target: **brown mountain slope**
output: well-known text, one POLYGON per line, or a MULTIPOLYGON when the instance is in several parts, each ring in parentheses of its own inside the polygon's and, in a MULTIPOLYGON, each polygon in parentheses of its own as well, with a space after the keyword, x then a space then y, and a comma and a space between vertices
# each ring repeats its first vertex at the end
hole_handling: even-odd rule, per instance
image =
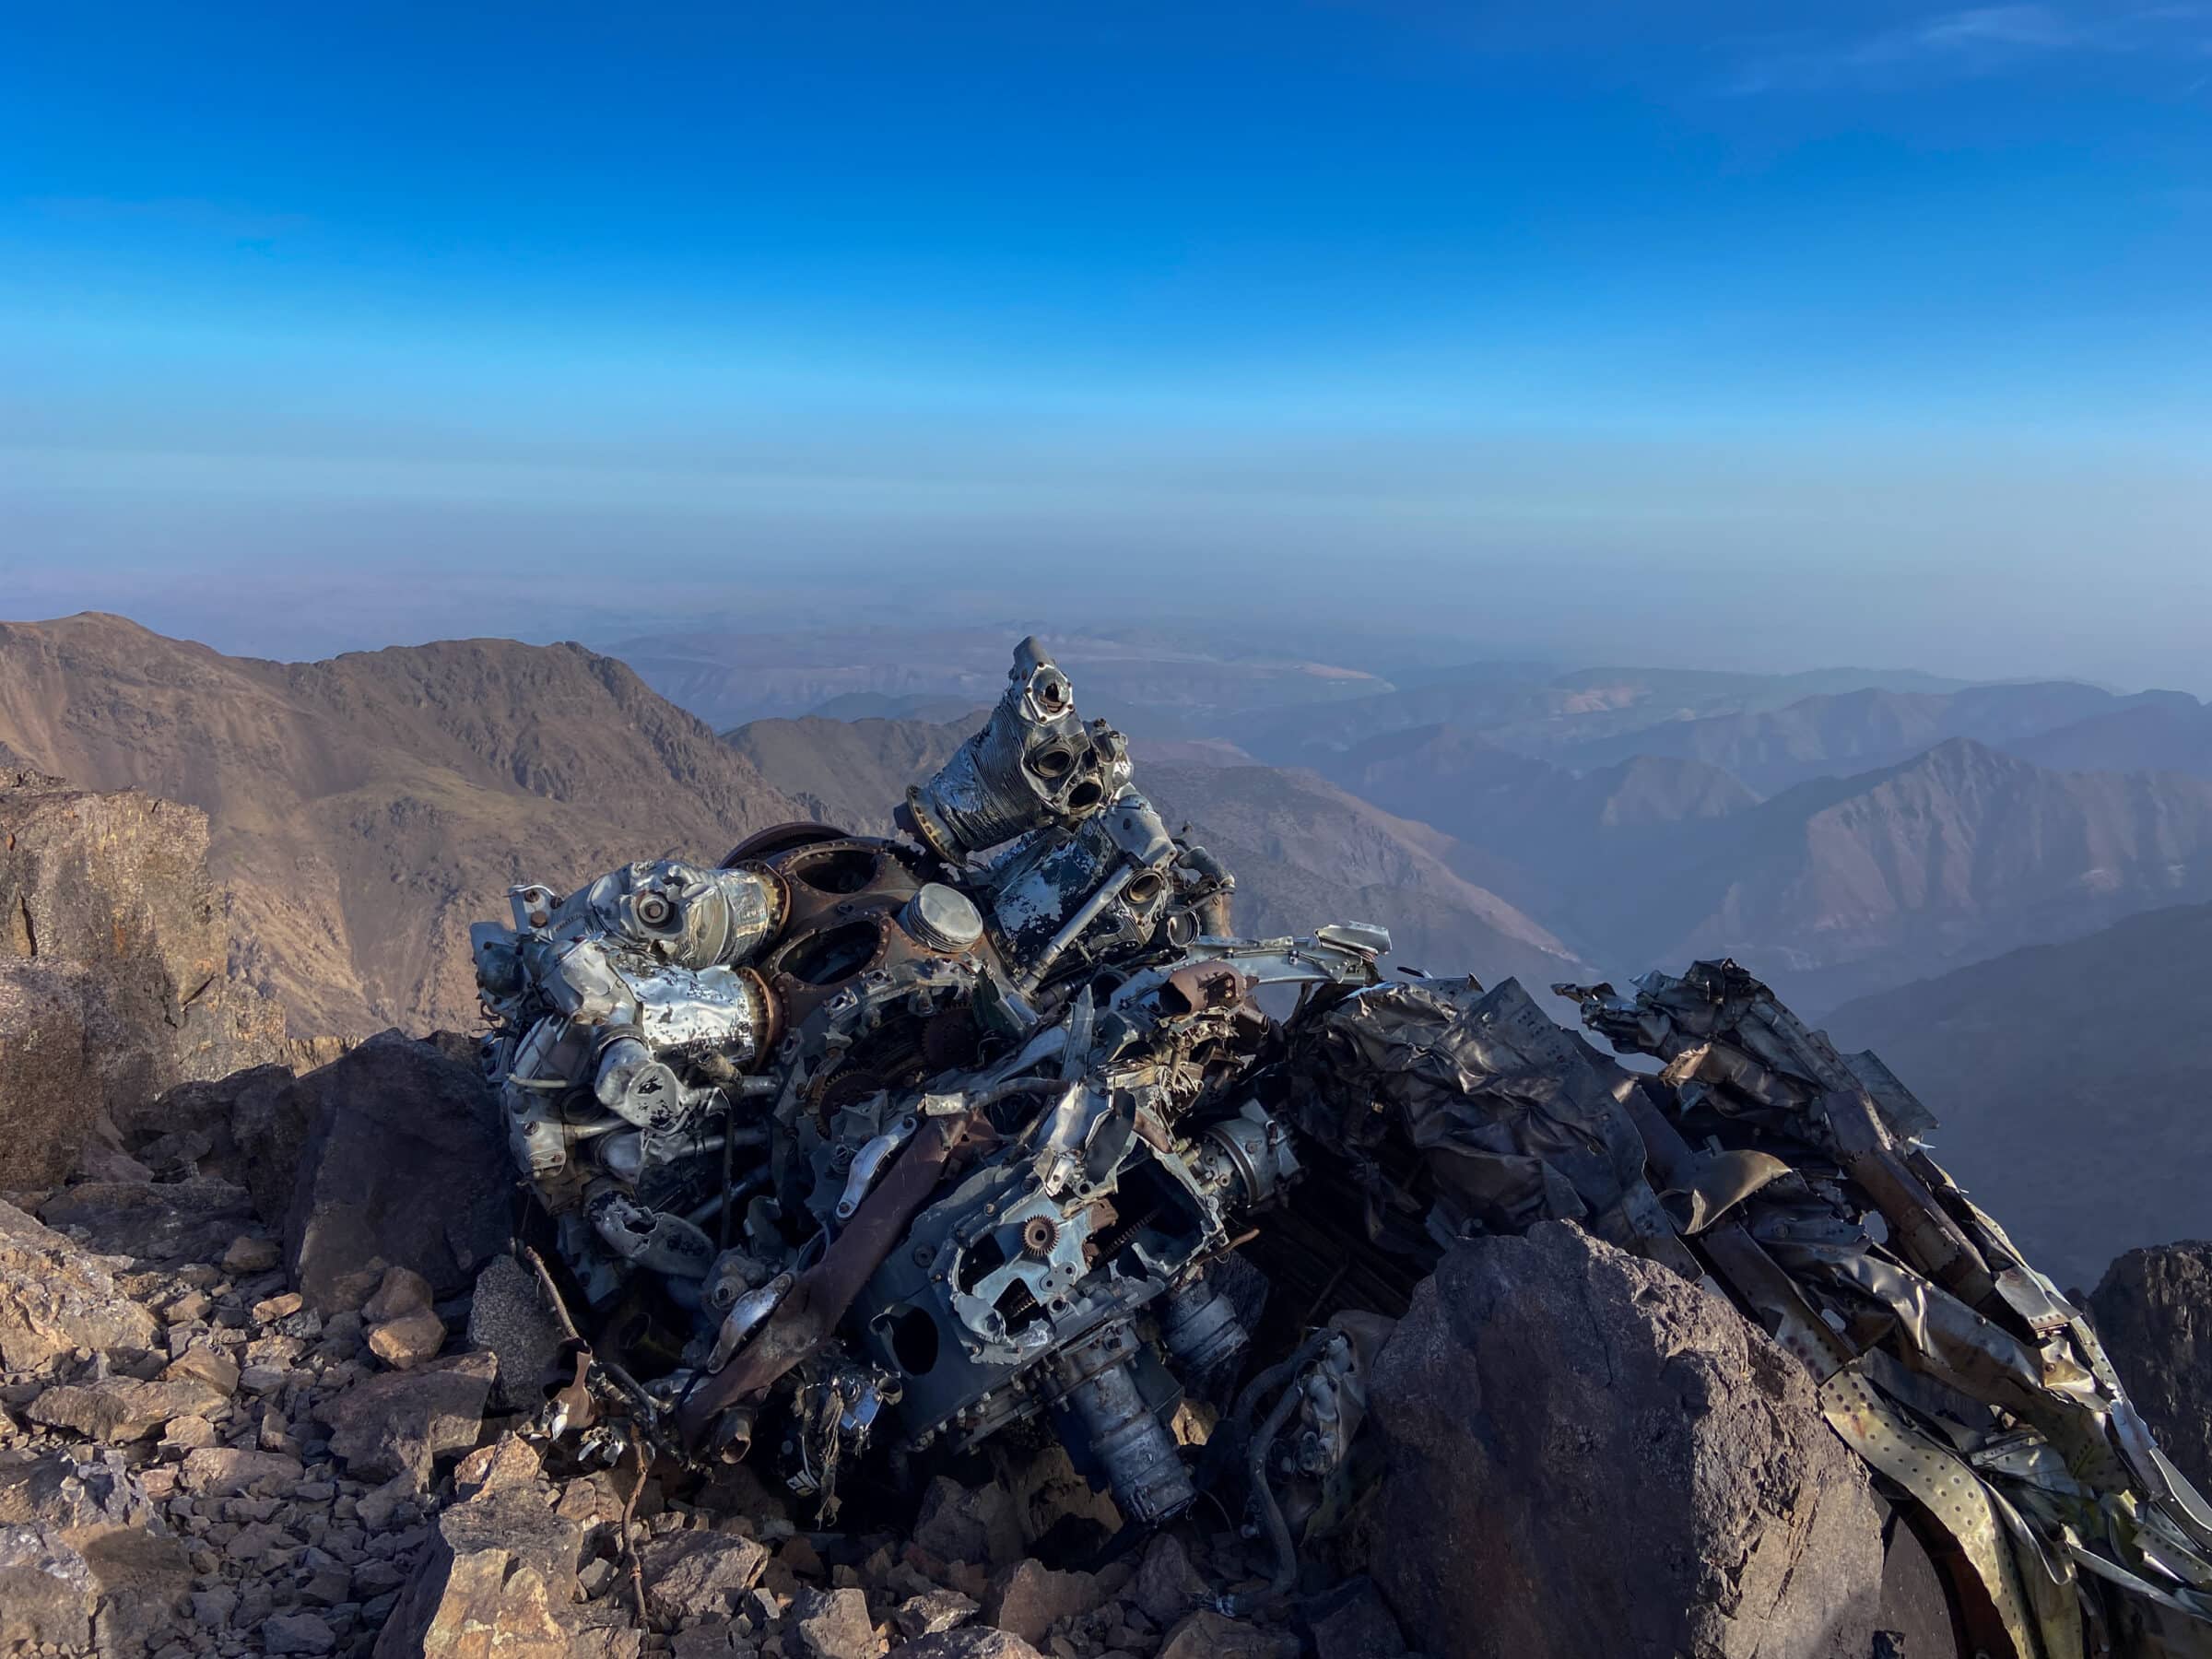
POLYGON ((2171 773, 2054 773, 1966 740, 1951 740, 1900 766, 1851 779, 1809 783, 1712 825, 1695 865, 1622 901, 1623 947, 1646 962, 1673 963, 1732 953, 1810 1010, 2026 946, 2078 936, 2138 911, 2212 897, 2212 782, 2171 773))
POLYGON ((819 716, 761 719, 724 733, 724 741, 814 818, 858 832, 892 834, 891 813, 909 785, 928 778, 989 716, 988 707, 979 707, 959 719, 941 724, 920 720, 866 718, 850 721, 819 716))
POLYGON ((2184 1238, 2212 1236, 2212 904, 2153 910, 2074 941, 2018 950, 1936 978, 1849 1003, 1829 1017, 1830 1033, 1848 1048, 1872 1046, 1942 1119, 1935 1153, 2060 1284, 2090 1287, 2120 1251, 2184 1238))
POLYGON ((469 920, 502 914, 506 887, 525 878, 561 887, 620 861, 676 849, 714 858, 750 829, 803 815, 704 725, 657 698, 623 665, 572 645, 534 647, 503 641, 455 641, 292 665, 228 657, 104 615, 0 626, 0 743, 40 768, 97 789, 134 787, 203 807, 211 818, 210 870, 230 889, 241 972, 287 1005, 301 1035, 469 1021, 476 1006, 465 937, 469 920))
POLYGON ((1453 841, 1430 826, 1394 817, 1307 771, 1262 767, 1155 766, 1145 770, 1139 782, 1171 825, 1188 819, 1194 837, 1237 871, 1236 923, 1240 932, 1258 936, 1305 933, 1323 922, 1347 920, 1378 922, 1392 929, 1395 959, 1435 973, 1472 972, 1488 984, 1513 975, 1536 991, 1580 970, 1574 955, 1557 936, 1500 896, 1453 868, 1453 841))

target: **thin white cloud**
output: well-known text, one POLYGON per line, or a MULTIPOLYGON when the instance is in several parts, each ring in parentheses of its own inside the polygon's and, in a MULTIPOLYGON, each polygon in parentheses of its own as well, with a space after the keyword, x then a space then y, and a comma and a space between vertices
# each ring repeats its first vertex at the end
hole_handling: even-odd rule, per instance
POLYGON ((1845 38, 1771 40, 1745 56, 1726 80, 1726 90, 1741 95, 1830 90, 1883 89, 2020 72, 2073 54, 2123 55, 2161 51, 2203 51, 2212 36, 2212 6, 2182 0, 2090 18, 2048 3, 1999 5, 1939 11, 1869 34, 1845 38))

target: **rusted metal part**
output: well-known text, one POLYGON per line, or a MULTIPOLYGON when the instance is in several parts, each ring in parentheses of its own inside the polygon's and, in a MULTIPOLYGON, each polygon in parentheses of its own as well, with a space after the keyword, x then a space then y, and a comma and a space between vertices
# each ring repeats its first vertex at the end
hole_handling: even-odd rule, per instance
POLYGON ((952 1154, 969 1134, 972 1115, 929 1117, 859 1206, 845 1228, 813 1267, 804 1273, 752 1339, 720 1372, 701 1382, 683 1403, 677 1418, 687 1443, 701 1445, 716 1416, 725 1408, 763 1395, 779 1378, 827 1344, 860 1288, 903 1237, 904 1230, 939 1181, 952 1154))

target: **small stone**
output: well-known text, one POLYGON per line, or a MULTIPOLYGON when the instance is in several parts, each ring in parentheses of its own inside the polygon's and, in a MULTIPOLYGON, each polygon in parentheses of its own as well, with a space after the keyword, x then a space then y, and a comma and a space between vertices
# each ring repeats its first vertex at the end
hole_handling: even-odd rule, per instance
POLYGON ((994 1577, 986 1605, 987 1622, 1034 1644, 1043 1641, 1049 1629, 1061 1619, 1095 1611, 1106 1599, 1095 1576, 1088 1572, 1053 1571, 1030 1559, 994 1577))
POLYGON ((223 1587, 193 1592, 190 1598, 194 1619, 204 1629, 217 1632, 225 1629, 239 1602, 238 1592, 223 1587))
POLYGON ((394 1266, 387 1269, 378 1288, 359 1308, 364 1323, 371 1325, 397 1319, 408 1314, 431 1309, 434 1300, 434 1289, 422 1276, 405 1266, 394 1266))
POLYGON ((331 1653, 336 1647, 336 1636, 324 1618, 309 1613, 277 1615, 265 1619, 261 1626, 262 1652, 271 1655, 318 1655, 331 1653))
POLYGON ((269 1271, 277 1266, 281 1259, 281 1250, 274 1241, 240 1234, 221 1257, 220 1265, 225 1271, 236 1277, 269 1271))
POLYGON ((915 1594, 900 1604, 890 1616, 898 1630, 910 1640, 938 1634, 969 1621, 978 1610, 978 1603, 956 1591, 939 1588, 915 1594))
POLYGON ((283 1387, 289 1374, 285 1367, 257 1362, 247 1366, 240 1371, 239 1386, 241 1391, 259 1396, 275 1393, 283 1387))
POLYGON ((453 1473, 456 1495, 465 1500, 500 1486, 528 1484, 539 1479, 543 1465, 539 1453, 518 1436, 509 1432, 488 1446, 481 1447, 462 1459, 453 1473))
POLYGON ((223 1447, 209 1447, 192 1451, 183 1461, 178 1478, 186 1490, 207 1497, 227 1498, 251 1493, 268 1495, 289 1489, 302 1477, 302 1466, 295 1458, 269 1452, 223 1447))
POLYGON ((867 1610, 865 1594, 855 1586, 827 1591, 804 1591, 794 1599, 792 1613, 802 1653, 808 1659, 874 1659, 884 1651, 867 1610))
POLYGON ((1155 1624, 1167 1629, 1206 1599, 1208 1586, 1192 1565, 1181 1541, 1171 1533, 1160 1532, 1150 1540, 1129 1592, 1129 1599, 1155 1624))
POLYGON ((204 1290, 189 1289, 170 1301, 162 1310, 165 1322, 171 1324, 196 1323, 205 1319, 213 1306, 212 1300, 204 1290))
POLYGON ((435 1357, 444 1344, 447 1334, 444 1324, 432 1310, 426 1307, 370 1326, 367 1347, 378 1359, 396 1370, 404 1370, 435 1357))
POLYGON ((253 1305, 252 1315, 256 1322, 266 1324, 274 1322, 299 1312, 304 1305, 304 1300, 299 1292, 291 1291, 263 1300, 253 1305))
POLYGON ((225 1395, 233 1394, 239 1384, 240 1366, 234 1359, 216 1347, 203 1344, 194 1344, 171 1361, 161 1373, 164 1378, 197 1381, 225 1395))
POLYGON ((159 1449, 165 1455, 174 1456, 215 1444, 218 1437, 214 1425, 204 1416, 193 1415, 171 1419, 165 1425, 159 1449))
POLYGON ((1010 1632, 972 1624, 904 1643, 892 1650, 890 1659, 1042 1659, 1034 1646, 1010 1632))
POLYGON ((1278 1659, 1280 1646, 1276 1638, 1253 1626, 1204 1607, 1188 1615, 1170 1631, 1156 1659, 1278 1659))

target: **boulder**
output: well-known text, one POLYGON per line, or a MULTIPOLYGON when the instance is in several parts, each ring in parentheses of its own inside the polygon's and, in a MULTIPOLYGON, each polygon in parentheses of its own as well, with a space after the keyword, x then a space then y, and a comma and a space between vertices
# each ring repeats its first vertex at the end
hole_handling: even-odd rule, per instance
POLYGON ((155 1512, 146 1493, 118 1452, 111 1452, 86 1458, 67 1450, 31 1456, 0 1466, 0 1525, 48 1525, 65 1532, 86 1527, 150 1524, 155 1512))
POLYGON ((280 1453, 249 1449, 211 1446, 190 1451, 179 1469, 178 1483, 185 1491, 214 1499, 250 1495, 286 1496, 303 1478, 303 1466, 298 1459, 280 1453))
POLYGON ((282 1012, 227 974, 229 937, 221 896, 206 872, 207 820, 200 811, 132 791, 97 794, 23 773, 0 773, 0 957, 10 964, 0 979, 0 1185, 51 1185, 95 1138, 130 1134, 148 1102, 178 1083, 288 1057, 282 1012), (28 1089, 24 1065, 35 1048, 48 1070, 28 1089))
POLYGON ((359 1382, 320 1405, 315 1414, 330 1430, 331 1452, 345 1461, 353 1478, 382 1481, 405 1476, 418 1492, 429 1488, 436 1459, 472 1449, 477 1441, 495 1364, 489 1355, 470 1353, 406 1371, 385 1372, 359 1382))
POLYGON ((946 1477, 937 1477, 925 1491, 913 1529, 913 1541, 931 1555, 945 1562, 982 1564, 994 1569, 1008 1566, 1022 1559, 1025 1546, 1019 1512, 1010 1493, 1001 1485, 971 1489, 946 1477))
POLYGON ((803 1587, 794 1597, 790 1611, 790 1629, 796 1635, 799 1653, 805 1659, 877 1659, 886 1644, 877 1637, 864 1592, 855 1586, 822 1591, 803 1587))
POLYGON ((1371 1517, 1371 1574, 1414 1641, 1428 1653, 1500 1659, 1865 1659, 1882 1605, 1883 1518, 1863 1466, 1826 1425, 1806 1371, 1717 1295, 1593 1238, 1570 1222, 1549 1221, 1521 1236, 1479 1237, 1449 1251, 1377 1359, 1369 1403, 1388 1462, 1371 1517))
POLYGON ((902 1643, 891 1649, 888 1659, 1042 1659, 1035 1646, 1010 1632, 976 1625, 965 1625, 902 1643))
POLYGON ((994 1577, 984 1607, 984 1620, 1033 1644, 1043 1642, 1051 1627, 1063 1618, 1092 1612, 1103 1604, 1107 1597, 1096 1576, 1087 1571, 1056 1571, 1033 1559, 1024 1559, 994 1577))
POLYGON ((2165 1454, 2203 1491, 2212 1491, 2212 1242, 2199 1241, 2130 1251, 2114 1261, 2089 1299, 2096 1329, 2132 1400, 2153 1430, 2165 1454))
POLYGON ((494 1256, 478 1275, 472 1292, 466 1335, 470 1347, 493 1352, 499 1364, 493 1403, 505 1411, 535 1410, 544 1400, 543 1383, 566 1335, 556 1317, 546 1306, 543 1290, 533 1269, 508 1254, 494 1256))
POLYGON ((565 1659, 571 1647, 569 1609, 578 1596, 576 1567, 583 1529, 548 1506, 543 1488, 512 1485, 486 1492, 439 1514, 420 1559, 376 1641, 376 1659, 418 1655, 448 1659, 565 1659))
POLYGON ((0 1649, 11 1652, 50 1644, 72 1653, 89 1650, 92 1621, 98 1604, 98 1586, 84 1558, 52 1527, 26 1525, 0 1525, 0 1649))
POLYGON ((182 1378, 147 1382, 126 1377, 111 1377, 90 1383, 46 1387, 27 1408, 25 1415, 36 1424, 70 1430, 102 1443, 123 1443, 143 1439, 171 1419, 199 1415, 222 1403, 225 1396, 196 1379, 182 1378))
POLYGON ((1159 1532, 1150 1540, 1126 1597, 1153 1623, 1164 1629, 1173 1625, 1207 1597, 1207 1585, 1192 1564, 1181 1541, 1171 1532, 1159 1532))
POLYGON ((639 1547, 638 1559, 646 1591, 648 1609, 655 1618, 671 1623, 687 1618, 727 1617, 737 1611, 737 1602, 755 1583, 768 1559, 764 1547, 737 1534, 686 1531, 651 1538, 639 1547))
POLYGON ((67 1653, 124 1654, 147 1652, 153 1638, 171 1624, 191 1586, 192 1571, 180 1540, 130 1524, 69 1529, 36 1524, 0 1526, 0 1650, 18 1652, 50 1643, 67 1653))
POLYGON ((478 1269, 507 1248, 513 1220, 509 1157, 502 1117, 479 1072, 434 1044, 389 1030, 367 1041, 332 1064, 297 1079, 277 1100, 274 1116, 299 1136, 294 1178, 284 1183, 282 1136, 273 1135, 254 1157, 266 1164, 257 1182, 290 1193, 282 1230, 294 1284, 320 1312, 334 1312, 344 1300, 340 1281, 372 1256, 418 1273, 441 1299, 468 1289, 478 1269))
POLYGON ((123 1296, 111 1273, 73 1242, 9 1204, 0 1203, 0 1363, 11 1371, 37 1370, 55 1355, 79 1349, 148 1348, 156 1343, 160 1328, 151 1313, 123 1296))
POLYGON ((95 1251, 159 1264, 218 1261, 241 1230, 254 1221, 251 1201, 244 1189, 215 1177, 196 1177, 182 1181, 159 1182, 91 1181, 66 1187, 40 1205, 41 1218, 55 1229, 81 1230, 95 1251))
POLYGON ((63 964, 48 965, 0 958, 0 1189, 41 1189, 62 1182, 110 1120, 109 1080, 102 1076, 98 1056, 122 1035, 89 971, 63 964))

